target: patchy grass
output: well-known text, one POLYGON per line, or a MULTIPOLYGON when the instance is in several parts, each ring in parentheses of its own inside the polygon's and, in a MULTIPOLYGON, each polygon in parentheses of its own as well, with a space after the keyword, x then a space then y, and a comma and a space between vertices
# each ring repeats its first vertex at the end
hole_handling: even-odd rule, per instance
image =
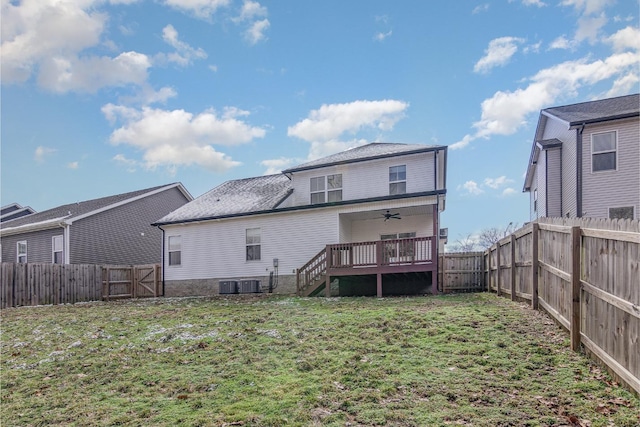
POLYGON ((569 351, 567 336, 543 314, 487 293, 453 296, 379 299, 372 298, 310 299, 276 297, 201 299, 167 299, 8 309, 2 312, 1 388, 0 423, 9 426, 78 425, 222 426, 227 425, 266 426, 374 425, 419 426, 431 425, 530 426, 636 426, 640 423, 638 398, 613 383, 608 376, 583 356, 569 351))

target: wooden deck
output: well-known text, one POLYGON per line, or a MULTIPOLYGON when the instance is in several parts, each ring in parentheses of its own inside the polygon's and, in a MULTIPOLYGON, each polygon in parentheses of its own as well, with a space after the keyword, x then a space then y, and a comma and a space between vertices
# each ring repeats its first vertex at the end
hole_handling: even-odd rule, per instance
POLYGON ((309 295, 325 285, 325 294, 330 297, 330 286, 326 286, 331 281, 331 277, 365 275, 377 275, 377 296, 382 297, 382 275, 418 272, 432 272, 432 292, 437 293, 437 252, 436 239, 432 237, 419 237, 413 238, 365 242, 340 243, 328 245, 311 260, 297 272, 297 284, 298 294, 304 296, 309 295))

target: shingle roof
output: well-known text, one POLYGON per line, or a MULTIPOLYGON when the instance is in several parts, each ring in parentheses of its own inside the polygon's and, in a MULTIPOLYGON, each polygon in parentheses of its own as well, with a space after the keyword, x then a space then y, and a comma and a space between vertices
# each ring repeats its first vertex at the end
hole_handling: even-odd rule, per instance
POLYGON ((210 219, 275 209, 292 191, 291 181, 283 174, 272 175, 228 181, 222 184, 165 216, 157 221, 157 225, 180 222, 187 220, 210 219))
POLYGON ((126 200, 137 197, 161 188, 174 186, 178 183, 174 183, 121 194, 74 203, 67 204, 26 216, 7 221, 2 223, 2 228, 12 228, 35 223, 40 223, 59 218, 63 218, 66 220, 95 211, 126 200))
POLYGON ((417 152, 431 151, 435 149, 444 149, 444 146, 413 144, 389 143, 370 143, 322 158, 298 165, 283 171, 283 173, 289 173, 297 171, 312 169, 339 164, 350 163, 380 158, 389 157, 417 152))
POLYGON ((544 109, 543 112, 549 114, 569 123, 571 126, 586 123, 590 123, 636 116, 640 115, 640 94, 630 95, 612 98, 544 109))

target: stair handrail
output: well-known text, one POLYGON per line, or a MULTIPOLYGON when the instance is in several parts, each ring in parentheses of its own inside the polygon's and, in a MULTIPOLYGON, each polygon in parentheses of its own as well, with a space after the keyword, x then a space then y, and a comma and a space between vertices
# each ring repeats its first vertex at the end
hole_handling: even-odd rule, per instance
POLYGON ((307 287, 311 285, 317 276, 322 276, 326 274, 326 247, 320 251, 308 262, 304 266, 297 270, 296 277, 296 282, 298 295, 302 295, 302 293, 307 287), (311 273, 320 266, 320 271, 316 271, 313 275, 311 273))

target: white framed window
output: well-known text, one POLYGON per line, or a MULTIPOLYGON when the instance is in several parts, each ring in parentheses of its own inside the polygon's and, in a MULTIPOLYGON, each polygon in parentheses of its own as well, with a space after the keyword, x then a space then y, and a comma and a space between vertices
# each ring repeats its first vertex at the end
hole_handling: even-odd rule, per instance
POLYGON ((168 236, 168 266, 181 266, 181 235, 175 236, 168 236))
POLYGON ((533 205, 534 212, 537 212, 538 204, 538 194, 537 189, 534 189, 533 202, 534 207, 533 205))
POLYGON ((624 207, 609 207, 609 219, 634 219, 634 206, 628 206, 624 207))
POLYGON ((63 251, 64 243, 63 235, 57 236, 52 236, 52 262, 55 264, 63 264, 64 262, 63 251))
POLYGON ((615 131, 591 134, 592 148, 592 172, 597 172, 613 170, 617 170, 617 132, 615 131))
POLYGON ((261 259, 261 228, 250 228, 246 230, 246 261, 253 261, 261 259))
POLYGON ((401 165, 397 166, 393 166, 389 168, 389 195, 406 194, 406 165, 401 165))
POLYGON ((319 204, 327 202, 337 202, 342 200, 342 174, 334 174, 330 175, 310 178, 310 200, 311 204, 319 204))
POLYGON ((17 244, 17 260, 16 258, 17 263, 27 263, 27 241, 25 240, 23 241, 18 241, 17 244))

